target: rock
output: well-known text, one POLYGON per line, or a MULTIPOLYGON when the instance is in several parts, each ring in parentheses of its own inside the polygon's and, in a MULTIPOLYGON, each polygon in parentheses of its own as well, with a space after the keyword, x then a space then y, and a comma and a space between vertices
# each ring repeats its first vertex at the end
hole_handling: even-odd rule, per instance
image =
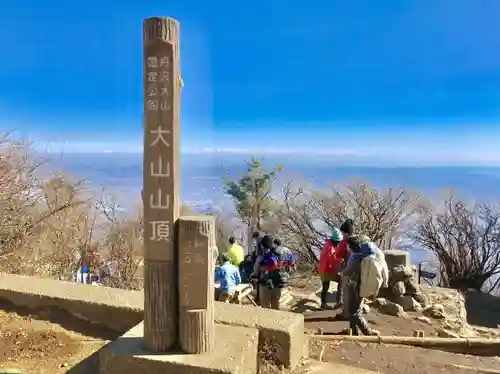
POLYGON ((422 309, 421 305, 412 297, 408 295, 405 295, 400 299, 398 303, 403 307, 404 311, 418 311, 422 309))
POLYGON ((391 283, 392 282, 404 282, 409 279, 413 278, 413 271, 411 267, 412 266, 408 266, 398 265, 391 269, 390 276, 391 283))
POLYGON ((387 303, 379 308, 380 312, 384 314, 401 317, 407 317, 407 313, 404 310, 402 306, 392 302, 387 301, 387 303))
POLYGON ((371 301, 370 305, 375 308, 380 308, 386 305, 389 302, 384 298, 375 298, 375 299, 371 301))
POLYGON ((406 291, 406 294, 412 296, 420 292, 420 286, 414 278, 412 277, 404 282, 405 287, 406 291))
POLYGON ((421 291, 411 295, 421 306, 425 308, 429 306, 430 302, 430 300, 429 296, 425 293, 421 291))
POLYGON ((431 323, 431 321, 429 317, 423 316, 418 316, 414 318, 416 319, 416 320, 424 323, 430 325, 431 323))
POLYGON ((398 265, 409 266, 411 265, 410 256, 409 252, 400 250, 386 250, 388 251, 384 251, 385 259, 389 269, 391 269, 396 266, 398 265))
POLYGON ((441 328, 437 330, 437 334, 439 337, 446 338, 460 338, 460 335, 452 331, 442 328, 441 328))
POLYGON ((433 304, 425 309, 424 311, 424 315, 434 319, 445 319, 447 318, 447 314, 445 313, 443 305, 439 304, 433 304))
POLYGON ((399 298, 403 296, 406 292, 405 286, 403 281, 397 281, 392 287, 392 294, 397 298, 399 298))

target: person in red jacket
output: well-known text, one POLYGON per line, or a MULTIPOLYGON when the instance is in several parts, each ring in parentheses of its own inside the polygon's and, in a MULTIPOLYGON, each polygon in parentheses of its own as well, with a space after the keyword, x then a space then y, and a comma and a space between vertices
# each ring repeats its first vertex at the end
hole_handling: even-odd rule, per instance
MULTIPOLYGON (((343 239, 340 243, 337 249, 336 254, 336 260, 342 264, 340 272, 342 272, 346 265, 348 260, 349 254, 348 240, 354 233, 354 223, 352 219, 346 219, 346 221, 340 226, 340 230, 343 235, 343 239)), ((340 277, 339 294, 337 297, 338 302, 343 305, 343 309, 341 315, 344 318, 350 318, 348 307, 349 300, 348 299, 348 293, 346 292, 347 282, 344 281, 344 277, 341 275, 340 277)))
MULTIPOLYGON (((330 238, 326 240, 321 252, 319 262, 319 271, 322 282, 321 301, 321 309, 327 309, 327 296, 330 284, 330 282, 335 281, 339 284, 339 278, 340 264, 336 259, 336 250, 343 237, 341 231, 336 228, 332 232, 330 238)), ((337 296, 339 295, 339 287, 337 290, 337 296)), ((337 303, 339 302, 338 297, 337 298, 337 303)))

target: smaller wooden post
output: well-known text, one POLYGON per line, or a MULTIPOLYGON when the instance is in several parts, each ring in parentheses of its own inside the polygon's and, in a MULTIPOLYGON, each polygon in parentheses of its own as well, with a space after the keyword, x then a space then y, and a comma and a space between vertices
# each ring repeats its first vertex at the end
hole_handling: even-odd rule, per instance
POLYGON ((179 320, 179 335, 181 349, 186 353, 195 354, 213 352, 214 348, 214 331, 215 327, 214 316, 214 265, 213 250, 215 246, 215 222, 212 216, 194 216, 192 217, 180 217, 179 222, 179 303, 180 307, 179 320))

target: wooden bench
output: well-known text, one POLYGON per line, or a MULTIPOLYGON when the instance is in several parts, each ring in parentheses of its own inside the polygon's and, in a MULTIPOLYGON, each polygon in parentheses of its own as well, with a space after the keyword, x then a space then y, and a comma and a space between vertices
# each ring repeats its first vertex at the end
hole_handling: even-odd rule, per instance
MULTIPOLYGON (((254 290, 251 284, 241 284, 236 287, 235 293, 229 303, 238 304, 242 304, 245 299, 251 303, 252 305, 257 306, 253 296, 253 292, 254 290)), ((215 283, 215 294, 216 300, 218 299, 220 284, 215 283)))

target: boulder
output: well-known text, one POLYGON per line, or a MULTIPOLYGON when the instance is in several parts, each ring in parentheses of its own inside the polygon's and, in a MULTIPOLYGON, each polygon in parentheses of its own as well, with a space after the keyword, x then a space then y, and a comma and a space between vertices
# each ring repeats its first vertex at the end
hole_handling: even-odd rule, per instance
POLYGON ((447 318, 447 314, 445 313, 443 305, 439 304, 434 304, 424 309, 424 315, 434 319, 445 319, 447 318))
POLYGON ((406 289, 404 283, 405 282, 399 281, 395 283, 394 284, 392 287, 392 294, 397 298, 399 298, 406 294, 406 289))
POLYGON ((405 319, 408 315, 404 310, 402 306, 392 302, 387 301, 387 303, 379 308, 380 312, 384 314, 400 317, 404 317, 405 319))
POLYGON ((380 308, 386 305, 389 302, 384 298, 376 298, 372 300, 369 305, 370 305, 375 308, 380 308))
POLYGON ((408 266, 398 265, 391 268, 390 275, 390 279, 392 283, 397 282, 404 282, 412 278, 413 278, 413 271, 411 267, 412 266, 408 266))
POLYGON ((418 311, 422 308, 420 304, 412 297, 408 295, 404 295, 399 301, 398 304, 399 304, 403 307, 404 311, 418 311))
POLYGON ((405 282, 406 294, 410 295, 414 295, 420 292, 420 286, 413 276, 412 278, 406 280, 405 282))
POLYGON ((430 297, 425 293, 421 291, 414 294, 411 294, 411 295, 421 306, 425 308, 429 306, 430 304, 430 297))

